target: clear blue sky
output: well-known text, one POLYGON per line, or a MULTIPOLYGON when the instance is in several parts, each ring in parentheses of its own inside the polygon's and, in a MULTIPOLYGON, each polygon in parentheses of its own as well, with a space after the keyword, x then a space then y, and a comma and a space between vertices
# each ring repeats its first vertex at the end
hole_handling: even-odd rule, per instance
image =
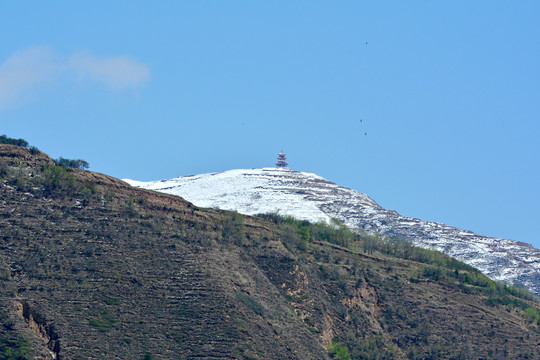
POLYGON ((286 152, 292 169, 314 172, 334 182, 368 194, 381 205, 405 215, 440 222, 488 235, 523 241, 540 247, 540 1, 194 1, 0 1, 0 133, 25 139, 53 157, 85 158, 93 170, 121 178, 155 180, 199 173, 272 166, 280 149, 286 152))

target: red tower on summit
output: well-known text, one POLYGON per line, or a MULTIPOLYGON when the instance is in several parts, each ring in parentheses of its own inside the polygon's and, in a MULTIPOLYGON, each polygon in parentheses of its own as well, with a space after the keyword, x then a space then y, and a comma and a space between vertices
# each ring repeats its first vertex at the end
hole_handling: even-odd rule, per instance
POLYGON ((286 163, 286 159, 285 152, 284 154, 282 150, 278 155, 278 160, 276 163, 276 167, 281 168, 286 168, 288 165, 287 161, 286 163))

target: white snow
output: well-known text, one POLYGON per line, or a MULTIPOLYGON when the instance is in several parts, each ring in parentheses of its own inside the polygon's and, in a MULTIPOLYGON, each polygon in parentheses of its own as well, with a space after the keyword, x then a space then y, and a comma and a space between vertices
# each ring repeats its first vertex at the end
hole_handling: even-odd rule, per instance
POLYGON ((237 211, 244 214, 253 215, 261 213, 277 213, 311 221, 329 221, 330 217, 320 210, 316 203, 306 201, 303 195, 297 193, 298 185, 313 180, 325 180, 315 174, 295 172, 287 169, 269 168, 262 169, 232 170, 220 173, 212 173, 152 182, 142 182, 125 179, 125 181, 134 186, 180 196, 198 206, 237 211))
POLYGON ((428 222, 418 219, 401 216, 397 212, 383 208, 365 194, 339 186, 315 174, 277 168, 264 168, 260 169, 244 169, 182 177, 166 180, 145 182, 123 179, 133 186, 180 196, 197 206, 233 210, 249 215, 272 212, 314 222, 323 221, 329 222, 331 218, 335 218, 351 228, 364 230, 370 233, 377 232, 383 235, 400 237, 411 241, 417 245, 442 251, 477 268, 494 279, 511 283, 518 281, 534 293, 540 296, 540 251, 529 245, 515 241, 478 235, 466 230, 457 229, 441 223, 428 222))

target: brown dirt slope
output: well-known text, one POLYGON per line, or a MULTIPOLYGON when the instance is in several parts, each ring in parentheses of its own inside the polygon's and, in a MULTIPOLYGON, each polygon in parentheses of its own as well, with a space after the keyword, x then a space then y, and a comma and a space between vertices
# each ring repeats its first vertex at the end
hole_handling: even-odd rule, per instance
POLYGON ((198 208, 178 197, 136 189, 115 178, 83 170, 58 168, 45 154, 32 154, 27 149, 0 144, 0 358, 19 358, 52 359, 236 359, 423 359, 538 358, 540 342, 538 326, 520 307, 500 305, 487 306, 489 295, 473 286, 458 286, 447 280, 438 281, 419 277, 424 265, 374 252, 370 254, 320 241, 302 242, 291 229, 260 218, 246 217, 234 213, 198 208))

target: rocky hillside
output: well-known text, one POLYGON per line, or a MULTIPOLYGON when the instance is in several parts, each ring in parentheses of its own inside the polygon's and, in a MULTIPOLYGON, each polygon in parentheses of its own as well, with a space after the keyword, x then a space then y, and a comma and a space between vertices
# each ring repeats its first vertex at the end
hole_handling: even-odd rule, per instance
POLYGON ((519 290, 498 285, 468 266, 443 255, 413 247, 401 242, 383 242, 372 236, 354 234, 346 229, 271 216, 264 218, 242 216, 234 212, 200 208, 179 197, 131 187, 127 183, 102 174, 56 166, 48 156, 15 146, 0 145, 0 359, 407 359, 539 358, 540 313, 529 295, 519 290))
POLYGON ((366 195, 350 189, 339 186, 315 174, 275 168, 264 169, 236 170, 150 182, 126 181, 135 186, 181 196, 199 206, 235 210, 241 213, 251 215, 262 213, 273 212, 315 222, 335 218, 352 229, 360 229, 372 234, 377 233, 388 236, 410 240, 416 245, 427 248, 436 249, 479 269, 493 279, 513 284, 519 284, 540 296, 540 250, 521 242, 484 236, 442 224, 402 216, 393 210, 384 209, 366 195))

